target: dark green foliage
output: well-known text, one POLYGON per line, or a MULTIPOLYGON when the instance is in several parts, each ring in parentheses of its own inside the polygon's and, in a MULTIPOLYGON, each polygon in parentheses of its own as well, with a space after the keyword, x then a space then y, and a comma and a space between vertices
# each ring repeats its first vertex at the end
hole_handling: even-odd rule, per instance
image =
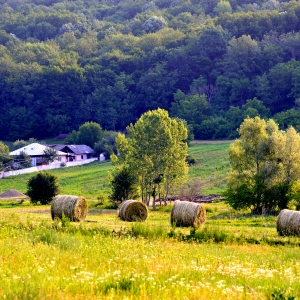
POLYGON ((196 161, 192 156, 188 155, 186 159, 187 162, 189 166, 193 165, 197 162, 196 161))
POLYGON ((294 197, 293 193, 291 189, 291 184, 284 182, 282 182, 271 188, 267 189, 266 188, 265 194, 264 205, 267 212, 272 212, 273 208, 277 206, 279 210, 286 209, 288 208, 288 204, 294 197))
POLYGON ((7 163, 11 161, 11 157, 9 155, 9 147, 7 145, 0 141, 0 170, 3 170, 4 165, 7 163))
MULTIPOLYGON (((250 208, 253 213, 257 214, 261 214, 263 205, 265 205, 264 196, 266 190, 266 186, 262 178, 256 175, 254 179, 254 183, 253 186, 247 184, 243 184, 234 189, 233 188, 229 188, 224 192, 225 202, 235 209, 250 208)), ((271 208, 274 208, 274 203, 272 203, 271 208)))
POLYGON ((48 172, 44 171, 42 171, 32 177, 28 180, 27 187, 27 194, 30 198, 30 201, 35 204, 39 202, 43 205, 48 204, 52 201, 55 196, 60 192, 60 186, 58 181, 58 177, 48 172))
POLYGON ((113 201, 122 201, 130 199, 134 199, 139 196, 137 185, 137 180, 135 176, 128 168, 124 167, 118 169, 117 168, 111 176, 111 181, 112 193, 109 198, 113 201))
POLYGON ((78 143, 81 144, 85 144, 91 147, 92 148, 96 142, 97 142, 102 139, 103 133, 101 126, 98 123, 94 122, 87 122, 85 123, 79 127, 78 134, 78 143))
POLYGON ((104 153, 105 157, 108 158, 109 158, 111 154, 117 154, 116 144, 115 140, 117 136, 117 132, 111 131, 104 131, 103 134, 103 138, 99 141, 94 144, 94 148, 95 153, 99 155, 99 154, 104 153))
MULTIPOLYGON (((130 123, 134 123, 146 111, 159 108, 168 109, 172 116, 184 119, 194 128, 195 138, 236 138, 236 129, 242 121, 233 114, 231 107, 242 109, 249 99, 258 98, 266 109, 253 105, 244 109, 240 117, 259 115, 263 117, 280 113, 285 115, 278 115, 280 124, 286 128, 291 122, 296 127, 295 100, 300 97, 300 69, 299 64, 300 54, 300 4, 295 1, 282 2, 262 0, 256 3, 246 0, 227 1, 209 0, 191 1, 159 0, 149 4, 146 0, 132 1, 90 1, 85 3, 56 0, 14 1, 2 0, 0 4, 0 106, 3 112, 0 121, 0 139, 10 140, 27 139, 31 136, 43 138, 71 132, 86 122, 95 122, 106 130, 123 131, 130 123), (184 96, 177 95, 179 89, 184 96)), ((93 147, 98 140, 88 141, 80 135, 70 135, 69 143, 86 143, 93 147)))
POLYGON ((66 142, 71 143, 84 144, 89 146, 92 148, 94 147, 95 143, 99 142, 102 139, 103 133, 101 126, 98 123, 94 122, 86 122, 80 126, 77 132, 75 130, 70 133, 66 140, 66 142))

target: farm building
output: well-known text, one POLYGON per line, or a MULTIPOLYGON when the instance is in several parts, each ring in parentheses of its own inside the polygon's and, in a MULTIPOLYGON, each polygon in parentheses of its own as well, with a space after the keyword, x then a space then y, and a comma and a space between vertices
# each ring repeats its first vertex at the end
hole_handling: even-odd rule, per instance
POLYGON ((67 162, 84 160, 92 158, 95 153, 93 149, 86 145, 70 145, 57 144, 53 145, 48 145, 48 146, 53 148, 57 150, 57 151, 61 151, 67 154, 66 156, 67 162))
MULTIPOLYGON (((31 166, 39 166, 45 164, 49 164, 44 161, 45 153, 45 151, 50 147, 37 143, 32 143, 9 153, 10 156, 16 157, 24 153, 30 156, 31 164, 31 166)), ((57 151, 57 158, 55 162, 66 162, 67 160, 67 155, 66 153, 61 151, 57 151)), ((15 163, 16 165, 17 163, 17 159, 15 163)))

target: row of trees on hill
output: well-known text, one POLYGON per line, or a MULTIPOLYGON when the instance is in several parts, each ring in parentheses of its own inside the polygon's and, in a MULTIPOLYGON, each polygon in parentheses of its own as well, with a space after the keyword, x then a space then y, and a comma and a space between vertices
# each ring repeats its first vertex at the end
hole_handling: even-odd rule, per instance
POLYGON ((0 119, 0 139, 10 140, 47 137, 70 132, 86 122, 97 122, 104 130, 124 130, 128 124, 136 122, 143 113, 159 107, 169 111, 171 116, 186 119, 197 139, 237 137, 236 129, 247 116, 273 117, 285 129, 290 123, 297 129, 300 124, 300 115, 297 102, 300 97, 299 79, 300 75, 299 55, 300 33, 300 4, 296 2, 261 1, 253 4, 246 0, 199 0, 187 1, 168 0, 144 1, 108 1, 73 2, 53 1, 3 0, 0 4, 0 107, 5 112, 0 119))

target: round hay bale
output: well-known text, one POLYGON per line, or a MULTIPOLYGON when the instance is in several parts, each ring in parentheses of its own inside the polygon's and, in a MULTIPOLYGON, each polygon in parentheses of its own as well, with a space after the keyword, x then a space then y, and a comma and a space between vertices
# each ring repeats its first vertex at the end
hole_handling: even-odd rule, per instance
POLYGON ((54 199, 51 204, 51 214, 53 221, 55 218, 62 219, 63 214, 72 221, 76 222, 83 221, 84 221, 88 211, 88 207, 86 199, 83 197, 74 196, 70 195, 57 195, 54 199))
POLYGON ((279 235, 293 235, 300 236, 300 211, 296 211, 285 209, 281 210, 278 216, 277 221, 277 231, 279 235))
POLYGON ((146 220, 148 215, 148 211, 147 206, 143 203, 139 201, 135 200, 126 200, 121 204, 119 208, 118 215, 122 220, 131 222, 134 221, 144 221, 146 220))
POLYGON ((171 211, 171 225, 175 224, 176 227, 197 227, 205 223, 206 217, 206 211, 204 205, 200 203, 196 203, 185 201, 176 200, 171 211))

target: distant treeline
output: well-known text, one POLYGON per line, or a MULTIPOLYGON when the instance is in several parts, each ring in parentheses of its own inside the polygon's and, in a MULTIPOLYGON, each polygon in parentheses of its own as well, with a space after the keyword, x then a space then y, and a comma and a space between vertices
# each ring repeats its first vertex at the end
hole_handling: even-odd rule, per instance
POLYGON ((97 1, 27 0, 0 0, 0 140, 10 140, 47 137, 70 132, 87 121, 98 122, 105 130, 124 130, 126 126, 135 121, 145 112, 159 107, 168 110, 171 116, 186 120, 196 139, 223 139, 236 137, 236 129, 247 116, 273 117, 283 129, 291 125, 300 130, 300 2, 280 2, 273 0, 252 2, 248 0, 101 0, 97 1))

